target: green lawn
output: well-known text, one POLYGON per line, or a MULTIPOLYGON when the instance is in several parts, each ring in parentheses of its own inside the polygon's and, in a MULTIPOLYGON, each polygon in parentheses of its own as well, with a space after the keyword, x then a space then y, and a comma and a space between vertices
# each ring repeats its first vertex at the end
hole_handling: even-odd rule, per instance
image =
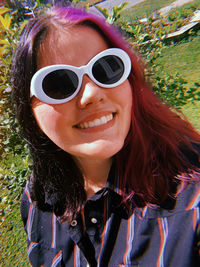
POLYGON ((175 1, 173 0, 159 0, 161 1, 155 0, 146 0, 131 7, 122 11, 121 16, 122 17, 118 20, 121 21, 128 21, 130 22, 138 18, 142 18, 150 16, 152 13, 158 10, 163 7, 165 7, 175 1))
MULTIPOLYGON (((125 22, 131 22, 139 18, 149 17, 150 16, 155 12, 164 7, 169 5, 175 1, 176 0, 144 0, 144 1, 133 6, 122 11, 120 20, 118 21, 125 22)), ((200 5, 200 0, 194 0, 182 6, 181 9, 191 7, 189 6, 199 7, 200 5)))
POLYGON ((194 104, 190 103, 186 105, 182 108, 182 110, 184 114, 187 118, 200 133, 200 101, 199 101, 195 103, 194 104))
POLYGON ((189 84, 188 84, 190 87, 193 86, 193 82, 200 82, 200 38, 198 35, 197 37, 191 40, 190 42, 184 41, 175 45, 171 45, 167 47, 163 50, 161 55, 160 57, 156 59, 155 63, 160 67, 159 72, 159 74, 166 73, 171 74, 180 73, 189 84))
MULTIPOLYGON (((173 75, 178 72, 188 83, 187 86, 190 88, 194 86, 194 82, 200 82, 200 38, 198 35, 197 37, 188 42, 184 41, 176 44, 177 45, 171 45, 165 48, 159 58, 157 58, 155 62, 158 67, 158 74, 162 76, 165 73, 173 75)), ((188 119, 188 120, 192 122, 195 127, 200 130, 200 102, 196 102, 195 104, 189 103, 182 108, 182 110, 188 119)))
POLYGON ((29 263, 27 257, 27 245, 25 231, 24 231, 19 209, 19 203, 11 207, 13 208, 9 213, 6 218, 3 224, 0 225, 1 230, 0 231, 0 242, 1 246, 0 259, 0 266, 3 267, 25 267, 29 266, 29 263))
POLYGON ((20 155, 9 155, 4 156, 4 159, 0 161, 0 267, 24 267, 29 266, 27 255, 27 238, 23 226, 20 213, 20 193, 24 185, 21 184, 20 179, 20 172, 14 174, 16 178, 13 182, 14 169, 17 170, 26 169, 26 166, 20 155), (18 187, 13 187, 16 183, 18 187))

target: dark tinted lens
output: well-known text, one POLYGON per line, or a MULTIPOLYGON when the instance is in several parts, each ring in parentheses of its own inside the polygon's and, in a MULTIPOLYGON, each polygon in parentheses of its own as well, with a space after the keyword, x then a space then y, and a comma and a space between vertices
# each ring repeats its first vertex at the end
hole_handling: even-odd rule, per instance
POLYGON ((64 99, 71 96, 76 90, 78 85, 78 78, 76 74, 72 71, 63 69, 59 69, 61 70, 57 70, 53 71, 47 75, 44 79, 42 84, 44 92, 50 97, 56 99, 64 99))
POLYGON ((103 84, 113 84, 120 80, 124 72, 124 65, 122 61, 119 57, 112 55, 107 55, 109 56, 105 56, 96 61, 92 69, 93 76, 94 76, 96 80, 103 84))

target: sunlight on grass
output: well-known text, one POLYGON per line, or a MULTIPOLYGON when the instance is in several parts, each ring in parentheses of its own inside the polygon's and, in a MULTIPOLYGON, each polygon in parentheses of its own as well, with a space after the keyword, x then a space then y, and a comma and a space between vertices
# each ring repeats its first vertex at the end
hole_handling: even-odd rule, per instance
POLYGON ((157 58, 155 62, 158 67, 158 74, 166 73, 172 75, 176 73, 180 73, 187 82, 188 80, 188 85, 189 87, 193 86, 194 81, 195 82, 200 82, 200 52, 199 54, 200 48, 200 38, 198 35, 197 37, 190 41, 178 43, 175 45, 171 45, 167 47, 162 51, 162 55, 158 58, 157 58))
POLYGON ((182 111, 189 121, 193 124, 196 129, 200 131, 200 102, 197 102, 196 100, 195 104, 190 103, 186 105, 182 108, 182 111))
POLYGON ((19 205, 15 205, 14 207, 13 205, 13 210, 8 214, 4 222, 0 225, 1 231, 0 240, 0 244, 4 244, 1 248, 1 255, 0 266, 4 267, 5 266, 9 266, 7 267, 14 266, 26 266, 26 267, 30 266, 28 262, 27 255, 27 240, 26 242, 27 237, 24 230, 23 229, 23 224, 21 218, 19 209, 19 205))
MULTIPOLYGON (((200 40, 199 35, 190 41, 183 41, 175 45, 171 45, 167 47, 162 51, 162 55, 158 58, 157 58, 155 62, 158 67, 158 75, 164 75, 164 73, 173 75, 178 72, 188 83, 186 86, 191 89, 194 85, 194 82, 200 82, 200 40)), ((200 130, 200 102, 196 101, 195 104, 189 103, 182 108, 183 113, 185 114, 187 118, 195 127, 195 128, 200 130)))
POLYGON ((130 21, 130 22, 138 18, 148 17, 149 16, 154 12, 160 9, 161 8, 166 6, 175 1, 173 0, 159 0, 161 1, 155 0, 146 0, 131 7, 122 11, 121 16, 122 17, 118 20, 121 21, 130 21))

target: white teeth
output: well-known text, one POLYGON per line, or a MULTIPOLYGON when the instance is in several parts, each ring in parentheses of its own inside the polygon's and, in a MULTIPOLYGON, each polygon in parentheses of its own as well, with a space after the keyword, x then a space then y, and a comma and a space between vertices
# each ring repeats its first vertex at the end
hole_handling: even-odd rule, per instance
POLYGON ((95 123, 93 122, 89 122, 89 127, 94 127, 95 125, 95 123))
POLYGON ((102 117, 98 119, 96 119, 93 121, 86 122, 82 123, 77 126, 79 128, 84 129, 92 127, 99 126, 105 124, 109 121, 113 119, 113 114, 109 114, 111 115, 107 115, 102 117))
POLYGON ((86 121, 84 124, 84 128, 87 128, 88 127, 88 123, 86 121))

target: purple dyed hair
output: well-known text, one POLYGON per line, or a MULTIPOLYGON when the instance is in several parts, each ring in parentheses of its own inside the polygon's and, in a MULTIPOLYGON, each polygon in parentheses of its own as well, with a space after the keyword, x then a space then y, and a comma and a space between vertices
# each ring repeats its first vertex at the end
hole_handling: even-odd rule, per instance
MULTIPOLYGON (((155 96, 151 88, 145 81, 143 64, 141 59, 115 27, 110 25, 103 19, 82 9, 68 7, 51 9, 41 17, 30 20, 23 33, 13 60, 12 73, 12 87, 17 116, 22 128, 25 137, 31 148, 33 160, 33 174, 30 179, 32 200, 36 202, 39 208, 43 210, 51 210, 64 221, 71 221, 81 209, 86 199, 82 174, 73 161, 70 155, 59 148, 40 130, 33 116, 29 95, 30 81, 37 68, 37 52, 40 45, 47 36, 50 29, 53 25, 58 29, 62 27, 74 27, 78 25, 87 25, 97 30, 105 39, 111 47, 117 47, 123 49, 129 54, 132 64, 132 70, 129 78, 132 88, 133 100, 131 128, 122 149, 115 157, 117 168, 121 176, 121 188, 129 187, 131 191, 129 198, 136 206, 143 206, 147 203, 162 204, 168 198, 177 182, 176 178, 194 165, 198 165, 198 160, 191 143, 200 145, 200 136, 189 123, 183 120, 175 114, 155 96), (194 154, 192 164, 187 158, 187 152, 192 149, 194 154)), ((187 175, 188 180, 194 179, 191 175, 187 175)))

